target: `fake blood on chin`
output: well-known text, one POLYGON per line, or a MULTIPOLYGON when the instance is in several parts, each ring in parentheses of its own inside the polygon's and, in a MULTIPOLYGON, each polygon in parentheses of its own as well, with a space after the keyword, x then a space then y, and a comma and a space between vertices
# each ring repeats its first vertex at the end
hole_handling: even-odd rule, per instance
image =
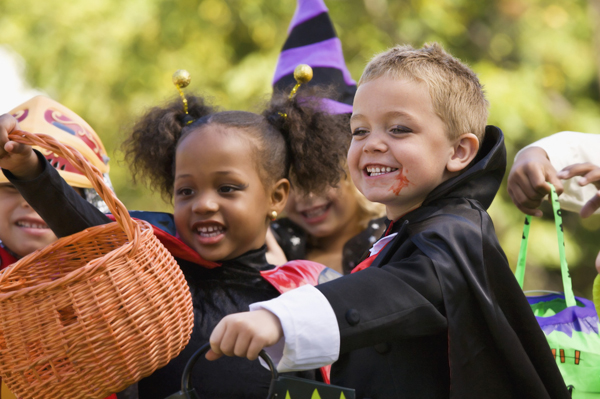
POLYGON ((407 187, 410 183, 408 179, 404 174, 404 170, 400 168, 400 170, 396 177, 395 178, 396 181, 389 190, 390 191, 394 192, 395 195, 398 196, 403 188, 407 187))

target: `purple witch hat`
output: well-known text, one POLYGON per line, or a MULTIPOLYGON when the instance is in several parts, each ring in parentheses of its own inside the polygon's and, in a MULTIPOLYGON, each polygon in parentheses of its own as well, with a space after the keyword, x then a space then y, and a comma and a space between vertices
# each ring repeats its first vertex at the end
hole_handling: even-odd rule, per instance
POLYGON ((288 36, 278 60, 273 81, 274 90, 288 91, 296 82, 293 76, 294 69, 300 64, 307 64, 313 68, 313 78, 307 85, 335 86, 335 98, 323 100, 323 108, 333 114, 352 113, 352 104, 356 90, 356 83, 352 78, 346 66, 341 45, 341 41, 337 38, 336 33, 323 0, 298 0, 297 7, 288 31, 288 36))

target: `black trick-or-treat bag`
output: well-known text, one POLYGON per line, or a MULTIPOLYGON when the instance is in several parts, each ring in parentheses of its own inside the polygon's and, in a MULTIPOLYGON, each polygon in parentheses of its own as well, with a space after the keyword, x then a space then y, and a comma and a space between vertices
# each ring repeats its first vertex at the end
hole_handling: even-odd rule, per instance
MULTIPOLYGON (((295 377, 279 375, 271 359, 266 352, 261 351, 260 356, 267 364, 270 368, 272 377, 267 399, 355 399, 355 391, 351 389, 295 377)), ((191 384, 191 376, 194 365, 210 348, 210 344, 206 343, 194 353, 187 363, 183 373, 180 391, 169 396, 165 399, 201 399, 191 384)))

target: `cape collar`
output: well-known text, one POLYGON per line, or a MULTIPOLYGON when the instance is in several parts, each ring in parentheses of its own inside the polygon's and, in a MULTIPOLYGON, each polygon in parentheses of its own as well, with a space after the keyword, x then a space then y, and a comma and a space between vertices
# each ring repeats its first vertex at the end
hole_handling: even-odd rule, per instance
POLYGON ((251 250, 233 259, 222 261, 220 265, 239 265, 252 268, 261 271, 273 269, 275 266, 268 263, 266 258, 267 246, 263 245, 262 247, 257 249, 251 250))
POLYGON ((490 206, 499 188, 506 170, 506 151, 503 133, 499 128, 490 125, 486 127, 484 140, 481 144, 478 154, 472 162, 468 169, 459 175, 447 180, 435 188, 427 197, 423 203, 422 207, 442 198, 455 197, 467 198, 476 200, 486 209, 490 206))

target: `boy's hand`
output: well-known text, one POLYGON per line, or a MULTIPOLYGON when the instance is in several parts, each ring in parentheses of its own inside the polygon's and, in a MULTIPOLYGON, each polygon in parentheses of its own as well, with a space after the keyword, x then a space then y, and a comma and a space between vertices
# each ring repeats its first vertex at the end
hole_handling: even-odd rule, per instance
POLYGON ((19 128, 17 120, 10 114, 0 115, 0 167, 10 171, 19 179, 27 180, 35 178, 41 171, 41 166, 36 155, 33 151, 31 146, 18 143, 8 140, 8 135, 19 128))
POLYGON ((514 163, 509 174, 508 181, 508 192, 516 206, 524 213, 534 216, 542 216, 541 210, 537 209, 541 204, 544 197, 550 193, 550 187, 546 182, 553 183, 559 196, 563 190, 562 182, 557 176, 556 171, 550 162, 545 151, 541 148, 537 147, 530 147, 519 154, 514 163))
POLYGON ((276 344, 283 336, 283 332, 279 319, 272 313, 263 309, 255 311, 239 313, 226 316, 219 323, 212 332, 210 339, 211 349, 207 352, 206 357, 209 361, 219 359, 222 355, 244 357, 250 360, 255 360, 263 348, 276 344))
MULTIPOLYGON (((561 170, 557 175, 561 179, 569 179, 578 176, 583 176, 578 182, 579 186, 584 186, 588 184, 594 184, 598 190, 600 189, 600 166, 589 163, 581 163, 568 166, 561 170)), ((586 218, 593 214, 600 206, 600 190, 582 207, 580 213, 581 217, 586 218)))

